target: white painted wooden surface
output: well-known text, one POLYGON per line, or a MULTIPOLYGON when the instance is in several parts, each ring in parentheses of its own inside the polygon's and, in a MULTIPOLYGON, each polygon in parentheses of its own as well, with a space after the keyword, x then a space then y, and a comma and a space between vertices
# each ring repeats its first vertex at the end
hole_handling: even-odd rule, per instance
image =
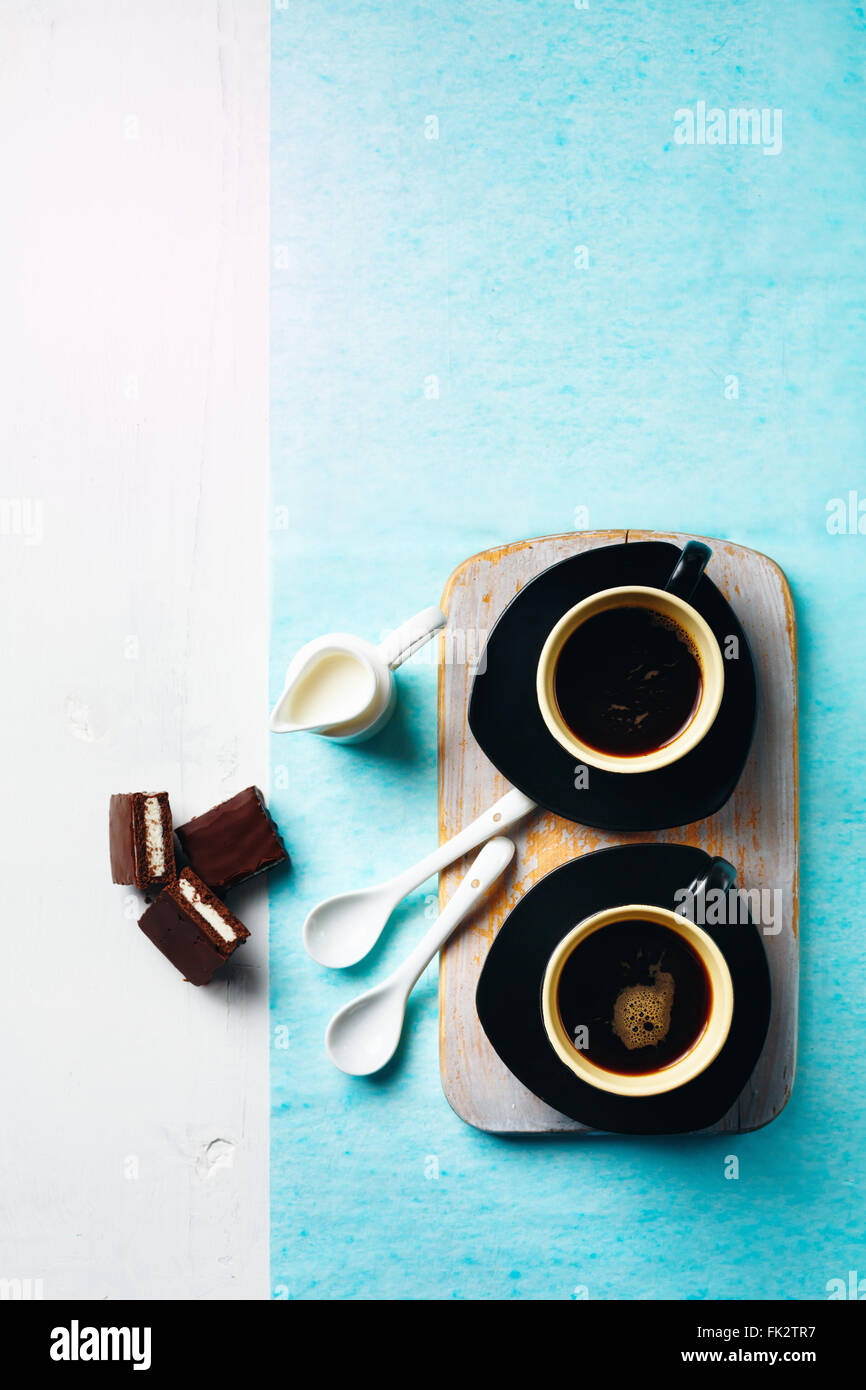
MULTIPOLYGON (((709 539, 713 554, 707 572, 733 605, 748 637, 757 668, 760 715, 745 772, 728 802, 714 817, 681 828, 636 834, 610 833, 577 825, 540 809, 512 833, 518 852, 508 875, 445 948, 440 959, 440 1062, 445 1093, 458 1114, 479 1128, 501 1132, 586 1132, 584 1127, 553 1110, 527 1090, 500 1061, 482 1031, 475 1008, 475 989, 489 946, 511 907, 540 877, 575 856, 614 844, 653 841, 692 844, 729 859, 737 868, 739 886, 781 888, 784 913, 780 932, 764 936, 772 979, 773 1001, 768 1037, 757 1067, 738 1100, 712 1131, 748 1131, 770 1122, 787 1103, 795 1073, 798 999, 797 722, 796 637, 790 591, 782 571, 767 557, 728 542, 709 539)), ((688 535, 632 531, 573 533, 518 543, 474 556, 452 574, 442 600, 450 631, 487 630, 523 584, 551 564, 597 545, 657 539, 684 545, 688 535)), ((472 672, 467 662, 440 662, 439 715, 440 839, 449 838, 507 790, 509 786, 483 754, 468 729, 467 714, 472 672)), ((466 867, 460 862, 440 877, 440 903, 450 897, 466 867)))
POLYGON ((230 977, 203 990, 186 985, 123 913, 130 890, 111 886, 105 836, 110 791, 165 788, 180 819, 256 780, 265 785, 267 761, 268 4, 263 0, 141 0, 108 6, 98 0, 5 0, 0 10, 0 157, 4 190, 0 237, 3 408, 0 417, 0 569, 3 649, 2 968, 0 975, 0 1279, 30 1279, 44 1297, 246 1298, 267 1296, 268 1031, 266 891, 260 887, 234 903, 254 935, 230 977))

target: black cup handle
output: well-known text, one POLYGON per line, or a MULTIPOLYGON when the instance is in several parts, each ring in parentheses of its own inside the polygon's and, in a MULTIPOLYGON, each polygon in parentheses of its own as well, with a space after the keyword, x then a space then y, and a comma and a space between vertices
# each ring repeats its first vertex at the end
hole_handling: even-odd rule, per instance
POLYGON ((665 590, 686 601, 690 599, 704 571, 712 553, 711 548, 702 542, 692 540, 685 545, 665 586, 665 590))
POLYGON ((737 872, 732 864, 720 857, 714 857, 706 872, 700 877, 693 880, 688 890, 689 897, 695 898, 706 895, 709 891, 720 890, 726 893, 732 888, 736 880, 737 872))

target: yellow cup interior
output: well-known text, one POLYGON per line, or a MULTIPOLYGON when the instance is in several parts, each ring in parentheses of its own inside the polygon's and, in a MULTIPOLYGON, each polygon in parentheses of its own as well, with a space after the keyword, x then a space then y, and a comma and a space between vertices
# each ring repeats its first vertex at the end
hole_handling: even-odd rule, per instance
POLYGON ((661 1094, 683 1085, 701 1074, 721 1051, 729 1033, 733 1012, 733 986, 728 966, 720 949, 707 933, 684 917, 670 910, 653 905, 637 904, 604 910, 583 920, 565 936, 551 956, 547 966, 542 987, 542 1017, 548 1040, 561 1061, 582 1080, 599 1089, 623 1096, 643 1097, 661 1094), (640 1075, 613 1072, 594 1063, 576 1047, 564 1028, 558 1006, 559 984, 564 966, 572 954, 589 935, 609 925, 635 919, 654 922, 675 932, 685 940, 699 956, 707 972, 710 986, 710 1011, 704 1031, 689 1051, 663 1069, 640 1075))
POLYGON ((553 737, 582 764, 619 773, 639 773, 657 770, 680 759, 700 743, 713 724, 721 703, 724 687, 724 664, 717 640, 705 619, 689 604, 666 591, 644 586, 624 586, 601 591, 592 595, 565 613, 548 635, 539 659, 536 686, 539 708, 545 723, 553 737), (625 756, 607 753, 584 742, 563 720, 555 695, 554 683, 557 662, 565 644, 578 628, 591 617, 618 607, 646 607, 674 621, 686 634, 694 649, 701 667, 702 686, 699 703, 690 722, 670 743, 644 754, 625 756))

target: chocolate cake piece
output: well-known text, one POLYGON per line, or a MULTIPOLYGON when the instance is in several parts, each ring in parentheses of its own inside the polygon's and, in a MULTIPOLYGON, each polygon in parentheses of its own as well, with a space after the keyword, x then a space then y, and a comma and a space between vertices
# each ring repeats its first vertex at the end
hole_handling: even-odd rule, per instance
POLYGON ((191 984, 200 985, 208 983, 215 972, 249 935, 249 931, 190 869, 184 869, 175 881, 167 885, 139 920, 141 930, 191 984))
POLYGON ((175 877, 175 861, 171 812, 167 793, 138 793, 116 794, 110 797, 109 822, 110 861, 113 883, 133 885, 144 891, 157 890, 175 877))
POLYGON ((288 854, 259 789, 252 786, 177 829, 178 838, 193 870, 219 896, 255 875, 289 859, 288 854))

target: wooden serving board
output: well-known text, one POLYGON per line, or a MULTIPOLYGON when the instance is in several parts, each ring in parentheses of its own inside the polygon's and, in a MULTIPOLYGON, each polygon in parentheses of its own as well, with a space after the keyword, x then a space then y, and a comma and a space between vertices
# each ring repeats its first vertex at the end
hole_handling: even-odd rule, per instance
MULTIPOLYGON (((539 809, 509 833, 518 849, 509 873, 443 950, 440 960, 440 1065, 445 1094, 457 1114, 476 1127, 498 1133, 592 1132, 546 1105, 523 1086, 497 1057, 482 1031, 475 1008, 475 987, 490 945, 511 907, 546 873, 578 855, 616 844, 655 840, 695 845, 730 860, 737 868, 739 885, 782 889, 782 929, 763 937, 771 972, 773 1003, 767 1041, 749 1083, 726 1115, 706 1133, 752 1131, 778 1116, 789 1098, 795 1074, 798 1000, 798 819, 796 628, 791 594, 784 574, 770 558, 739 545, 707 538, 713 552, 707 572, 733 606, 749 638, 757 672, 759 709, 756 733, 745 771, 731 799, 715 816, 683 827, 659 832, 612 833, 581 826, 539 809)), ((684 534, 629 530, 578 532, 510 544, 470 557, 450 576, 441 602, 449 624, 439 640, 439 833, 444 842, 510 788, 477 745, 468 727, 467 714, 473 666, 497 617, 525 583, 551 564, 596 547, 621 542, 659 540, 681 545, 693 537, 684 534)), ((468 864, 462 860, 440 875, 440 906, 450 897, 468 864)))

